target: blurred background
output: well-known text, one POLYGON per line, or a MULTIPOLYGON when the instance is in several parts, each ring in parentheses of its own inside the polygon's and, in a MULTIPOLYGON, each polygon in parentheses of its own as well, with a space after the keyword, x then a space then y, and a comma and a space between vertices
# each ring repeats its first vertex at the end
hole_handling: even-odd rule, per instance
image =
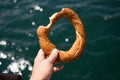
MULTIPOLYGON (((120 0, 59 0, 55 1, 51 0, 0 0, 0 73, 9 73, 18 74, 22 75, 22 80, 29 80, 30 74, 31 74, 33 62, 36 55, 39 49, 40 49, 37 36, 36 31, 39 25, 47 25, 49 22, 49 17, 54 13, 61 10, 62 8, 67 7, 71 8, 72 9, 78 14, 82 21, 84 25, 87 40, 85 48, 82 54, 78 60, 68 63, 64 63, 65 67, 62 71, 53 74, 52 79, 50 80, 120 80, 120 29, 120 0)), ((71 23, 65 19, 61 19, 55 23, 52 28, 49 34, 49 39, 56 45, 58 49, 67 50, 70 48, 73 43, 75 39, 75 32, 73 27, 71 23)))

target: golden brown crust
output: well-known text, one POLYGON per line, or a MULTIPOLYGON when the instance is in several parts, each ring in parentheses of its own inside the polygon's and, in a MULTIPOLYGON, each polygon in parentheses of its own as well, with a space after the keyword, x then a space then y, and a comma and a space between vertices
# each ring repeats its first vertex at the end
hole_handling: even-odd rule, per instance
POLYGON ((77 57, 78 59, 80 55, 83 50, 84 46, 85 46, 86 38, 84 28, 82 23, 79 17, 78 16, 72 9, 68 8, 63 8, 61 11, 54 14, 50 17, 50 23, 46 26, 39 26, 38 30, 37 28, 37 33, 39 40, 40 46, 43 50, 47 57, 48 56, 49 56, 51 52, 55 47, 56 49, 56 47, 53 43, 52 44, 48 38, 48 33, 50 29, 54 23, 55 22, 59 19, 61 18, 65 18, 69 20, 73 25, 76 31, 76 39, 73 44, 71 48, 67 51, 58 50, 59 55, 58 57, 58 61, 63 62, 69 62, 77 59, 77 57))

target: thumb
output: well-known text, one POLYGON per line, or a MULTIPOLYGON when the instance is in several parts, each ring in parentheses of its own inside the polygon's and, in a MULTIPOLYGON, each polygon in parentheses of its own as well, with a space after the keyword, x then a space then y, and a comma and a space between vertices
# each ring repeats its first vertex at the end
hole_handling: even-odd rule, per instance
POLYGON ((57 58, 58 54, 57 49, 54 49, 51 53, 49 57, 47 59, 50 63, 54 63, 57 58))

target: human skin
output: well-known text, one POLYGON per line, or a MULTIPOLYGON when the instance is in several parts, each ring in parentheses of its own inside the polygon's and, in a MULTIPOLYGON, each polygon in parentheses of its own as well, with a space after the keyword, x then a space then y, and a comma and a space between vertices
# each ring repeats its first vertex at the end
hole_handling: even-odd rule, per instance
POLYGON ((41 48, 38 52, 37 56, 35 57, 33 69, 32 74, 30 78, 30 80, 50 80, 51 77, 54 71, 55 72, 62 70, 64 66, 63 65, 61 66, 54 66, 55 63, 56 65, 56 61, 58 54, 57 49, 55 49, 51 52, 50 56, 46 58, 44 53, 41 48))

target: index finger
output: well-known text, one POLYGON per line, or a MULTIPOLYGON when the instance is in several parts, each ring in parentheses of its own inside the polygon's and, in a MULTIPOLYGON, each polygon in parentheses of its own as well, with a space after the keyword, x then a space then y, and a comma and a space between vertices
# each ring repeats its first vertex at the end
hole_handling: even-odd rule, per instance
POLYGON ((57 48, 56 50, 55 48, 47 59, 50 63, 54 63, 58 56, 57 48))
POLYGON ((44 52, 43 52, 41 48, 38 52, 37 56, 36 56, 35 60, 40 61, 44 60, 45 58, 44 52))

